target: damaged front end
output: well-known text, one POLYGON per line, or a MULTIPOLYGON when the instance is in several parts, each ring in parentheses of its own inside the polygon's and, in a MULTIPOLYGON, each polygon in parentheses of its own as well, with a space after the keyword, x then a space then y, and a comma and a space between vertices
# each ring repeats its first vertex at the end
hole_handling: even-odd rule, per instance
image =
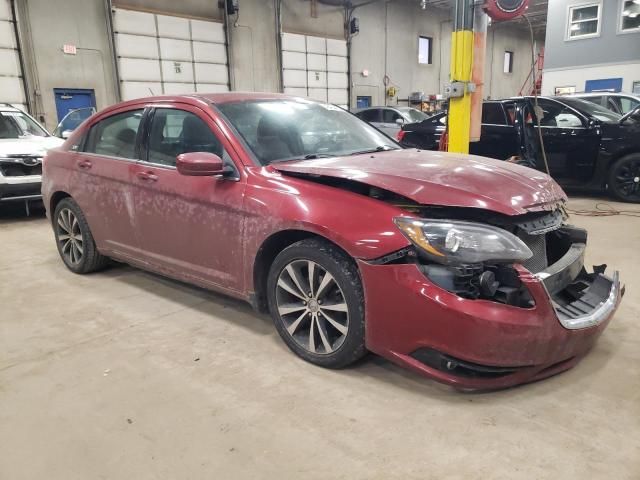
POLYGON ((567 218, 560 204, 551 212, 539 212, 512 217, 490 212, 459 208, 407 206, 407 210, 429 220, 420 220, 404 217, 396 222, 413 246, 375 260, 373 264, 402 263, 415 263, 421 272, 434 284, 464 299, 491 301, 520 308, 533 308, 539 299, 534 298, 522 279, 523 275, 532 276, 543 284, 558 320, 565 329, 581 329, 598 325, 614 311, 623 292, 617 271, 610 277, 605 275, 606 265, 595 267, 591 274, 583 266, 588 232, 566 223, 567 218), (440 236, 431 233, 434 228, 445 230, 440 236), (465 246, 457 237, 471 237, 465 246), (480 235, 476 235, 472 228, 487 229, 480 235), (466 246, 468 254, 459 254, 466 246))

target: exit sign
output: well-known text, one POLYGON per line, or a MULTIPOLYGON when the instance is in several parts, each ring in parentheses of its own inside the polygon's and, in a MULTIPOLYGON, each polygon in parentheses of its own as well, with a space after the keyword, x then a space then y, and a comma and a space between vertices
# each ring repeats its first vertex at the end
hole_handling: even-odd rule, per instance
POLYGON ((70 44, 66 44, 64 45, 63 46, 63 53, 70 55, 76 55, 77 53, 77 49, 75 45, 70 44))

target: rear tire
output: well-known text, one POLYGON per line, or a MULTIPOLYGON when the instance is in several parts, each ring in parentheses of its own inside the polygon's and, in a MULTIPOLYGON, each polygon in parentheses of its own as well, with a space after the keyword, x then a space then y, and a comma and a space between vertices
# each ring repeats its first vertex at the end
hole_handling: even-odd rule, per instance
POLYGON ((328 242, 316 239, 306 239, 289 246, 278 255, 271 266, 267 282, 267 294, 269 307, 276 329, 289 348, 301 358, 313 364, 327 368, 342 368, 365 356, 364 294, 357 267, 352 259, 336 247, 328 242))
POLYGON ((103 269, 108 265, 109 259, 98 252, 95 242, 83 212, 75 201, 70 198, 65 198, 58 203, 55 209, 53 219, 53 225, 57 248, 62 260, 68 269, 77 274, 84 274, 93 272, 103 269))
POLYGON ((640 202, 640 153, 634 153, 618 159, 611 167, 608 180, 608 187, 611 193, 617 200, 636 203, 640 202))

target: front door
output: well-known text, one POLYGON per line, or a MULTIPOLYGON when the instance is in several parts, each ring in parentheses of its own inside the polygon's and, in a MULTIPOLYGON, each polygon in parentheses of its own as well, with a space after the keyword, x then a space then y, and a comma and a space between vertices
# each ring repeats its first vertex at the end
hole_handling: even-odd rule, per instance
POLYGON ((138 107, 134 109, 130 107, 98 121, 90 129, 83 149, 75 154, 70 168, 73 172, 71 183, 72 193, 85 214, 99 250, 105 254, 127 259, 137 257, 137 242, 135 231, 132 186, 132 175, 138 155, 137 141, 144 110, 138 107))
POLYGON ((243 200, 245 177, 237 166, 241 164, 236 155, 207 112, 196 107, 177 106, 173 107, 158 107, 151 113, 142 161, 137 165, 134 174, 135 189, 136 223, 142 259, 154 269, 185 280, 238 292, 242 290, 242 256, 243 200), (184 176, 176 170, 176 156, 189 152, 210 152, 220 156, 231 173, 223 177, 201 176, 184 176))
MULTIPOLYGON (((565 183, 582 183, 588 181, 592 178, 598 154, 600 136, 596 128, 588 124, 587 120, 577 112, 561 103, 546 99, 539 99, 538 103, 543 112, 540 121, 540 126, 550 172, 553 177, 561 180, 565 183)), ((537 126, 535 122, 535 114, 525 114, 525 127, 537 131, 537 126)), ((544 159, 538 154, 537 167, 541 170, 545 170, 544 159)), ((529 111, 534 112, 533 104, 529 102, 529 111)))
POLYGON ((401 128, 401 124, 404 123, 404 119, 401 114, 394 110, 390 109, 382 109, 382 123, 376 126, 385 133, 394 139, 396 139, 397 135, 401 128), (397 123, 400 121, 401 123, 397 123))

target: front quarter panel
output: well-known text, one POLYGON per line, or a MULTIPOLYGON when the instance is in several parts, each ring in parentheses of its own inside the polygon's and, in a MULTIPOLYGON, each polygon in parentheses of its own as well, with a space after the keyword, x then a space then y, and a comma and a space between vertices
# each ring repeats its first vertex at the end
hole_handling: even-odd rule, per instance
POLYGON ((377 258, 406 247, 410 244, 393 223, 393 217, 403 214, 399 208, 367 196, 307 180, 284 175, 269 167, 248 168, 249 178, 245 199, 246 224, 244 234, 247 265, 246 284, 251 292, 253 284, 252 268, 258 251, 263 243, 273 235, 286 230, 304 231, 324 237, 336 244, 354 258, 365 259, 377 258))

